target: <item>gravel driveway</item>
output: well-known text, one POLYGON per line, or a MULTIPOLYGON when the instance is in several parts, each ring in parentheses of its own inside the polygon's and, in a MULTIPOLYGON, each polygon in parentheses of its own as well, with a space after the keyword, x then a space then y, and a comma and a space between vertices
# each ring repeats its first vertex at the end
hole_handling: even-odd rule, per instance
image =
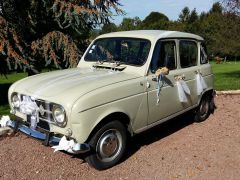
POLYGON ((108 170, 102 171, 98 171, 91 168, 79 157, 75 157, 61 152, 53 153, 53 149, 49 147, 44 147, 40 142, 27 137, 21 134, 17 134, 11 137, 0 138, 0 179, 135 179, 164 179, 168 180, 185 179, 205 179, 240 180, 240 95, 221 95, 216 98, 217 109, 214 115, 211 115, 208 120, 202 123, 193 123, 189 114, 179 117, 161 125, 154 129, 136 136, 129 143, 129 150, 122 163, 108 170))

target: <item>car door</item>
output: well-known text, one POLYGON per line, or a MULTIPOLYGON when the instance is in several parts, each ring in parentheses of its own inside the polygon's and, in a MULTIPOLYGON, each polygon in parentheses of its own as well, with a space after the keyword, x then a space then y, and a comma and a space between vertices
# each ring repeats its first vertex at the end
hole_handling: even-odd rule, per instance
POLYGON ((178 57, 177 48, 177 42, 179 41, 172 39, 174 40, 160 40, 156 43, 149 71, 147 78, 149 84, 148 89, 148 99, 149 113, 148 124, 151 124, 163 119, 182 110, 183 105, 179 102, 178 97, 178 93, 175 80, 175 76, 179 74, 178 70, 177 55, 178 57), (159 90, 158 85, 155 74, 156 70, 161 67, 166 67, 170 70, 168 75, 167 75, 162 79, 159 97, 158 96, 157 95, 159 90), (159 98, 159 102, 157 102, 158 99, 159 98))
POLYGON ((199 63, 198 59, 200 58, 199 55, 199 50, 200 50, 198 41, 192 40, 186 40, 182 39, 184 40, 179 40, 179 69, 178 74, 182 76, 187 85, 190 90, 190 95, 188 96, 188 100, 184 105, 185 108, 189 108, 192 106, 196 105, 198 101, 197 89, 196 82, 196 74, 199 70, 199 63))

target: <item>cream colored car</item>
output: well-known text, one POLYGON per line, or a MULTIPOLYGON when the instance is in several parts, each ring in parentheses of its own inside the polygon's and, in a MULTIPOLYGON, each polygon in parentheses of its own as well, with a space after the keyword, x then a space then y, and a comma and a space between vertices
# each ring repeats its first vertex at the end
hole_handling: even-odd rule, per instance
POLYGON ((111 167, 117 163, 123 155, 126 148, 127 138, 173 118, 187 111, 194 110, 195 114, 195 121, 203 121, 214 111, 213 94, 213 74, 208 60, 203 38, 193 34, 171 31, 130 31, 128 32, 119 32, 102 35, 92 42, 81 59, 77 68, 56 71, 32 76, 21 80, 13 84, 9 90, 9 100, 12 113, 16 115, 18 121, 12 121, 12 127, 28 135, 43 141, 45 145, 51 145, 57 150, 61 150, 76 154, 81 153, 87 153, 86 161, 97 169, 105 169, 111 167))

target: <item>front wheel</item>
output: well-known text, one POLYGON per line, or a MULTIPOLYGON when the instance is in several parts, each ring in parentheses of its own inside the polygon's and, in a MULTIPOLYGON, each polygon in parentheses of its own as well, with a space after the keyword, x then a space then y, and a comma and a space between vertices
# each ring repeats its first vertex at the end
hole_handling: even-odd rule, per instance
POLYGON ((125 127, 121 122, 117 121, 113 121, 106 124, 99 129, 93 136, 90 140, 89 143, 92 149, 92 153, 86 158, 86 161, 93 167, 99 170, 101 170, 109 168, 113 166, 117 163, 118 163, 122 156, 123 156, 126 146, 127 133, 125 127))

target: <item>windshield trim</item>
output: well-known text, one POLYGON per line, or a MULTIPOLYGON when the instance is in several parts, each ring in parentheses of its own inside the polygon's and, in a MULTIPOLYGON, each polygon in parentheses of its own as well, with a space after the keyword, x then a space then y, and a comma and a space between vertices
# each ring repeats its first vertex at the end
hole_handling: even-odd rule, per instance
MULTIPOLYGON (((148 42, 149 44, 150 42, 150 46, 147 57, 143 63, 138 65, 136 64, 129 64, 124 62, 121 64, 125 65, 128 65, 137 67, 141 67, 145 65, 149 57, 151 51, 152 45, 151 41, 149 39, 141 38, 126 37, 122 36, 124 37, 109 37, 99 38, 95 39, 91 45, 91 47, 90 45, 85 55, 84 56, 84 61, 87 62, 92 62, 94 63, 98 61, 90 61, 85 59, 86 55, 88 54, 91 49, 91 48, 97 41, 107 39, 122 39, 120 38, 135 40, 143 40, 148 42)), ((109 63, 108 61, 105 63, 109 63)))

